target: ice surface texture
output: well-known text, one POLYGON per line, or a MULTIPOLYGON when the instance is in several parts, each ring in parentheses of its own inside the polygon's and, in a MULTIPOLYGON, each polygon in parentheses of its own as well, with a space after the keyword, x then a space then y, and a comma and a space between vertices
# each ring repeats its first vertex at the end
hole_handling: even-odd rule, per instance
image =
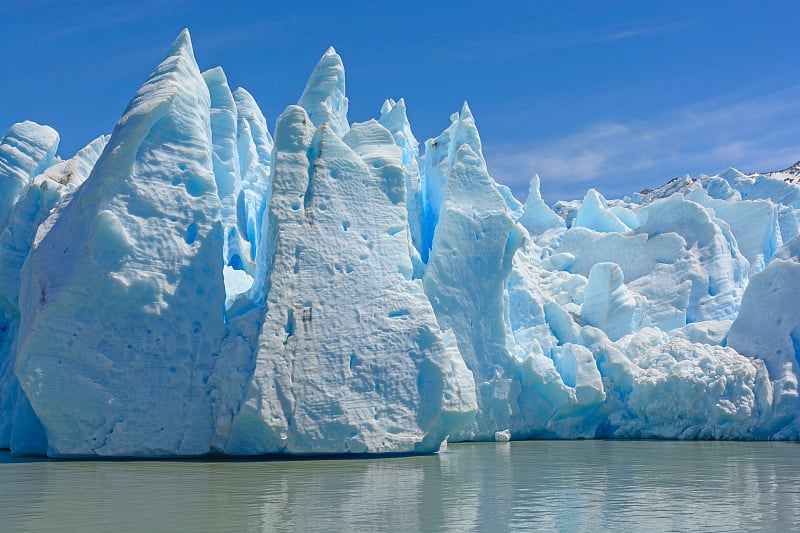
POLYGON ((213 431, 207 382, 223 336, 224 286, 222 277, 223 229, 220 220, 220 203, 212 160, 209 91, 194 59, 187 31, 179 36, 167 56, 133 98, 89 177, 61 212, 58 222, 36 240, 23 270, 20 297, 21 319, 17 342, 16 374, 48 436, 48 452, 52 455, 187 455, 204 453, 209 449, 213 431))
POLYGON ((376 120, 350 125, 342 60, 332 47, 322 56, 299 99, 277 119, 273 137, 254 97, 241 87, 232 91, 220 67, 200 72, 185 30, 132 100, 110 136, 99 137, 66 162, 55 156, 59 137, 53 129, 30 122, 16 123, 0 141, 0 446, 22 455, 163 457, 205 455, 434 453, 443 441, 576 438, 800 439, 800 293, 800 187, 768 175, 747 175, 732 169, 715 176, 674 180, 658 190, 613 201, 590 189, 583 200, 545 204, 535 175, 525 205, 489 176, 474 116, 466 102, 439 137, 426 141, 421 154, 402 100, 386 100, 376 120))

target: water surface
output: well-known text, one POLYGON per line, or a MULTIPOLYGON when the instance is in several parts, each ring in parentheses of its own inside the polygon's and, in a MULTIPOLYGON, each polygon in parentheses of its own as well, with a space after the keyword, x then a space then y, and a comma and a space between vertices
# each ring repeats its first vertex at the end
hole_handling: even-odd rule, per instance
POLYGON ((438 455, 359 460, 342 459, 290 461, 54 461, 20 460, 0 451, 0 531, 501 531, 512 530, 601 531, 787 531, 800 528, 800 446, 790 443, 616 441, 539 441, 452 445, 438 455))

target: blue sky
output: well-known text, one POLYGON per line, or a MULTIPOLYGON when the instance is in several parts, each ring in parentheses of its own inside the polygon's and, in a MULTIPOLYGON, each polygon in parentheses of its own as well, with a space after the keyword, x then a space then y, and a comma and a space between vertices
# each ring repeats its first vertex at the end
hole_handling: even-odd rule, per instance
POLYGON ((580 197, 591 186, 610 197, 618 197, 684 174, 715 173, 731 165, 747 171, 782 169, 800 159, 800 41, 796 34, 800 2, 602 1, 476 2, 239 2, 157 1, 122 2, 6 0, 0 4, 0 128, 4 131, 14 122, 29 119, 54 126, 62 135, 60 154, 66 158, 97 135, 110 132, 128 102, 183 27, 189 27, 200 68, 224 67, 232 87, 243 86, 256 97, 271 126, 285 106, 296 102, 315 63, 331 43, 345 62, 351 123, 376 117, 383 99, 405 97, 413 130, 420 140, 436 135, 449 124, 449 115, 468 100, 479 127, 490 172, 524 198, 530 176, 539 171, 546 201, 580 197))

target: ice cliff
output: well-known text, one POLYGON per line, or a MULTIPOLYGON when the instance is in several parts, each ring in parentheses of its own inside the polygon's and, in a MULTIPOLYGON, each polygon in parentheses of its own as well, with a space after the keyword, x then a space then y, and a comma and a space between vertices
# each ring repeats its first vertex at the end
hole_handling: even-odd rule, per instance
POLYGON ((59 457, 419 453, 435 452, 443 441, 576 438, 800 439, 800 223, 800 188, 784 173, 750 175, 731 169, 716 176, 676 179, 657 189, 613 201, 590 189, 583 200, 545 204, 535 175, 524 206, 488 172, 475 119, 466 102, 441 135, 419 146, 407 117, 405 100, 387 100, 374 120, 350 125, 343 63, 333 47, 324 53, 296 104, 286 108, 271 131, 253 96, 240 87, 232 91, 221 67, 200 71, 186 30, 134 96, 110 136, 99 137, 66 161, 57 157, 58 133, 30 121, 13 125, 0 144, 0 446, 16 453, 59 457))

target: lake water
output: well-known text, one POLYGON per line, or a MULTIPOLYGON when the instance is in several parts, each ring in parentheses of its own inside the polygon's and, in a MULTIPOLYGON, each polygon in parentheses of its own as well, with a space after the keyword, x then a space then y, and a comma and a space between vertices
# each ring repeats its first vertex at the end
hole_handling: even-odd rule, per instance
POLYGON ((504 531, 508 530, 603 531, 784 531, 800 530, 800 446, 790 443, 616 441, 539 441, 452 445, 438 455, 358 460, 347 459, 288 461, 22 461, 0 451, 0 531, 383 531, 504 531))

